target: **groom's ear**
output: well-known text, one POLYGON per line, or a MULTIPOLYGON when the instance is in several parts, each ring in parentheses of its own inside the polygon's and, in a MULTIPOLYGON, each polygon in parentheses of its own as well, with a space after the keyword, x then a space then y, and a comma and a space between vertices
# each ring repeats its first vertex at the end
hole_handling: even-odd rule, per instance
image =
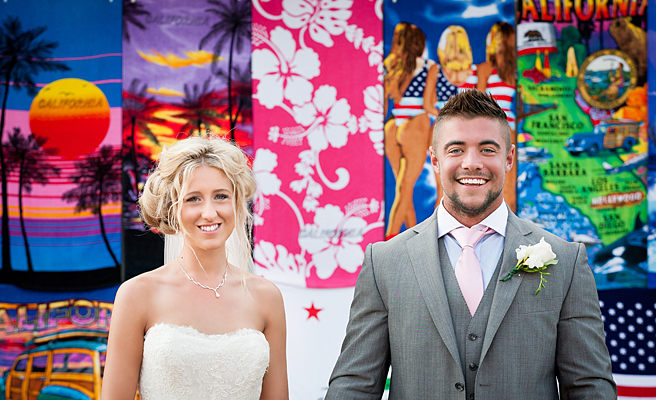
POLYGON ((508 173, 512 168, 513 167, 516 148, 514 144, 511 144, 507 155, 506 162, 505 172, 508 173))
POLYGON ((435 172, 435 173, 439 175, 439 160, 438 160, 433 148, 433 146, 431 146, 429 147, 430 153, 431 163, 435 172))

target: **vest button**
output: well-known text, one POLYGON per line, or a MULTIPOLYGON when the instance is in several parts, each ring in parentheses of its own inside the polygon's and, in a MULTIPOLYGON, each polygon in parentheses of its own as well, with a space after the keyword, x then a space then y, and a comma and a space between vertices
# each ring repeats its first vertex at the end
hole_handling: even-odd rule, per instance
POLYGON ((455 384, 455 388, 459 391, 464 391, 464 385, 461 383, 459 382, 455 384))
POLYGON ((470 400, 474 400, 475 398, 474 394, 472 394, 474 393, 470 394, 470 400))
POLYGON ((468 335, 468 339, 471 341, 474 341, 479 337, 475 334, 471 333, 468 335))
POLYGON ((473 371, 477 370, 478 367, 477 364, 473 363, 470 363, 469 366, 468 366, 471 371, 473 371))

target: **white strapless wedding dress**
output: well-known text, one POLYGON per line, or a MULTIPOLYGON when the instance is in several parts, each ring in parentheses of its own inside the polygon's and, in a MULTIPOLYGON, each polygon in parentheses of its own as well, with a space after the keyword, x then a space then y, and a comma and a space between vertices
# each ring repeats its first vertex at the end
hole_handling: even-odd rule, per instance
POLYGON ((150 328, 145 335, 141 370, 139 381, 139 389, 142 400, 230 399, 255 400, 260 398, 263 376, 269 364, 269 345, 263 333, 252 329, 241 329, 233 333, 212 335, 204 334, 191 327, 160 323, 150 328))

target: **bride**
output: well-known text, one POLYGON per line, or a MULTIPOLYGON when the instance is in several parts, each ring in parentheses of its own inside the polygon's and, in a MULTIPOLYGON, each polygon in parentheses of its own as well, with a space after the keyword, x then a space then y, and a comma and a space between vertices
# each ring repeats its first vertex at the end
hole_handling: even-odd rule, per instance
POLYGON ((251 219, 247 201, 255 194, 256 183, 243 153, 236 147, 220 139, 189 138, 163 149, 157 169, 149 177, 139 201, 144 222, 152 228, 169 235, 180 233, 185 243, 178 257, 161 267, 126 281, 117 292, 112 315, 102 393, 102 400, 134 399, 137 386, 142 400, 221 399, 288 399, 286 360, 286 329, 283 299, 277 287, 265 279, 246 271, 250 258, 250 247, 246 229, 251 219), (225 247, 230 235, 237 235, 239 250, 225 247), (228 256, 238 262, 228 263, 228 256))

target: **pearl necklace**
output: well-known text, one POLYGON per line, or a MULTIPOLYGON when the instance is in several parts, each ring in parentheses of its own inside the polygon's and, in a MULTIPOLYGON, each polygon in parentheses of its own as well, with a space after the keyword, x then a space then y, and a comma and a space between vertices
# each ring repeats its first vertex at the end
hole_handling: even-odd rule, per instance
POLYGON ((226 268, 223 279, 217 286, 213 288, 198 282, 191 277, 185 270, 177 258, 176 257, 176 261, 187 277, 188 279, 198 286, 202 288, 214 291, 216 298, 220 298, 220 294, 218 293, 218 289, 224 285, 226 281, 228 269, 226 264, 226 268))

